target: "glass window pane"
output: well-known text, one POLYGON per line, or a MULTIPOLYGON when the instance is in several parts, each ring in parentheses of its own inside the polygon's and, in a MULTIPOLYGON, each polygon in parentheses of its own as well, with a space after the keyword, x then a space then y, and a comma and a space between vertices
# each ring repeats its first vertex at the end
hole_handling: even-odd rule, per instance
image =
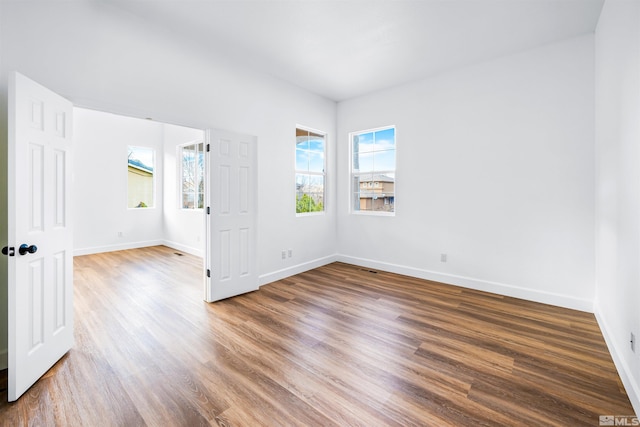
POLYGON ((295 162, 296 178, 296 213, 320 212, 324 210, 324 196, 325 190, 324 186, 325 168, 325 136, 321 134, 302 129, 296 128, 296 158, 295 162))
POLYGON ((321 173, 324 172, 324 162, 325 160, 324 155, 324 151, 317 152, 313 151, 309 151, 309 163, 308 170, 311 172, 321 173))
POLYGON ((309 193, 323 193, 324 191, 324 176, 311 175, 310 177, 309 175, 309 193))
POLYGON ((383 151, 377 151, 373 153, 373 163, 375 171, 389 171, 395 169, 395 150, 387 150, 383 151))
POLYGON ((308 150, 309 148, 309 138, 308 134, 304 134, 306 135, 297 136, 296 139, 296 149, 304 150, 308 150))
POLYGON ((395 149, 395 129, 391 128, 375 132, 374 138, 375 140, 375 150, 378 151, 391 149, 395 149))
POLYGON ((374 157, 373 152, 366 152, 359 155, 359 168, 354 167, 354 171, 365 172, 374 172, 374 157))
POLYGON ((194 193, 183 193, 183 199, 182 197, 183 202, 182 207, 186 209, 192 209, 194 206, 194 193))
POLYGON ((359 186, 361 191, 363 190, 367 190, 373 182, 374 178, 375 177, 371 174, 360 174, 359 177, 359 186))
POLYGON ((324 138, 314 138, 309 140, 309 144, 308 149, 311 151, 320 152, 324 152, 324 138))
POLYGON ((320 137, 298 136, 298 141, 296 147, 296 170, 301 172, 304 171, 310 171, 320 173, 324 173, 324 138, 320 137))
POLYGON ((193 190, 188 184, 188 182, 183 180, 182 192, 184 193, 188 193, 193 190))
POLYGON ((393 212, 395 201, 395 181, 396 153, 395 128, 390 128, 356 134, 352 134, 351 138, 352 150, 352 209, 356 211, 393 212))
POLYGON ((309 175, 303 174, 296 174, 296 191, 299 192, 310 192, 308 191, 309 179, 309 175))
POLYGON ((155 159, 155 153, 153 149, 149 147, 142 147, 128 146, 128 178, 127 182, 128 188, 128 208, 145 208, 154 206, 154 181, 155 159))
POLYGON ((195 158, 196 154, 195 150, 195 146, 191 145, 183 147, 182 152, 182 184, 183 191, 193 191, 195 186, 194 167, 195 158))
POLYGON ((312 212, 319 212, 323 211, 324 207, 323 193, 313 193, 309 194, 311 200, 310 203, 309 211, 312 212))
POLYGON ((359 135, 358 140, 358 144, 357 151, 361 154, 374 152, 374 134, 372 133, 365 134, 359 135))
POLYGON ((311 206, 311 199, 309 195, 305 193, 304 194, 298 195, 296 197, 296 213, 303 213, 310 212, 311 206))
POLYGON ((295 169, 299 171, 308 171, 309 169, 309 152, 308 150, 296 149, 296 162, 295 169))
POLYGON ((356 135, 358 144, 358 148, 360 152, 367 151, 373 151, 374 137, 374 132, 370 132, 356 135))
POLYGON ((186 209, 201 209, 204 207, 205 151, 204 152, 205 144, 202 142, 201 142, 180 147, 179 153, 181 172, 180 182, 181 198, 181 208, 186 209))
POLYGON ((360 197, 358 200, 358 210, 363 211, 368 211, 372 210, 372 199, 368 197, 360 197))

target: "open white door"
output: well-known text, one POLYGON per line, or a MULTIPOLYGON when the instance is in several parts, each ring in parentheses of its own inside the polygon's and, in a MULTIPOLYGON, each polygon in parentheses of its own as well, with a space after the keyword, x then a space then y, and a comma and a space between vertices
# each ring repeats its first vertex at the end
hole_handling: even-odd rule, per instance
POLYGON ((206 265, 205 300, 210 302, 257 290, 258 284, 256 252, 257 192, 257 152, 256 137, 209 129, 206 133, 207 147, 207 208, 210 213, 206 217, 207 240, 205 260, 206 265))
POLYGON ((8 246, 2 250, 8 255, 8 400, 15 401, 73 346, 73 247, 70 211, 72 103, 18 73, 12 73, 9 84, 8 185, 8 246))

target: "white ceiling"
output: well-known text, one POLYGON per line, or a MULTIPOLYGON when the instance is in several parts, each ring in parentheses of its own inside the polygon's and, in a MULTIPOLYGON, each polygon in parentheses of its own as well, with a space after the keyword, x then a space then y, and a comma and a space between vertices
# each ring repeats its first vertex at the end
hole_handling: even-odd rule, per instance
POLYGON ((513 53, 541 45, 594 31, 604 0, 299 0, 102 0, 116 7, 139 16, 191 43, 198 44, 213 55, 223 55, 335 101, 343 100, 426 77, 453 68, 513 53))

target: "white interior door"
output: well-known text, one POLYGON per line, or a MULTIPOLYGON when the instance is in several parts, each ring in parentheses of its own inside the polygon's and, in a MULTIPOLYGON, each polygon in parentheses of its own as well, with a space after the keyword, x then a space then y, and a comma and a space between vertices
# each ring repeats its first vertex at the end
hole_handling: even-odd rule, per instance
POLYGON ((205 287, 205 300, 210 302, 252 291, 258 289, 256 251, 257 191, 257 150, 255 137, 215 130, 207 130, 206 135, 208 147, 207 158, 207 204, 210 214, 206 215, 207 233, 207 241, 205 258, 207 275, 205 287))
POLYGON ((72 235, 70 211, 72 106, 70 102, 18 73, 10 75, 9 90, 8 186, 8 246, 3 250, 8 256, 8 352, 8 401, 15 401, 73 346, 73 272, 72 235))

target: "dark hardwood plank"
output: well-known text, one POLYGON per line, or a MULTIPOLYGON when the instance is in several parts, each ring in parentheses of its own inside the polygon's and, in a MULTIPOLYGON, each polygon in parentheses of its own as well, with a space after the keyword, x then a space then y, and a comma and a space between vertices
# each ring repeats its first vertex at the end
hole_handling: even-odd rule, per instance
POLYGON ((73 349, 16 403, 6 404, 6 370, 0 376, 0 426, 47 426, 90 425, 113 426, 257 426, 285 426, 564 425, 598 425, 599 415, 629 415, 634 414, 595 320, 590 314, 423 280, 336 263, 269 284, 252 293, 211 304, 202 302, 202 260, 164 247, 157 247, 77 257, 75 261, 75 289, 76 343, 73 349))

